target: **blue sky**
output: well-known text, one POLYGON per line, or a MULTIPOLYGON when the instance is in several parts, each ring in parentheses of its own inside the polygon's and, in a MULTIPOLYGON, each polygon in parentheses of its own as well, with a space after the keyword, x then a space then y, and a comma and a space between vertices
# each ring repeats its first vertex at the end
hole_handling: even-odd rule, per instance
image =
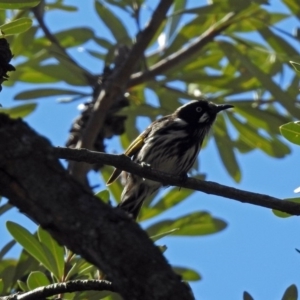
MULTIPOLYGON (((218 197, 197 192, 184 203, 175 207, 170 213, 159 218, 180 216, 193 211, 208 211, 214 216, 222 219, 228 222, 228 227, 220 233, 203 237, 184 238, 176 237, 166 237, 158 243, 167 245, 168 249, 165 254, 170 263, 179 266, 187 266, 195 269, 203 276, 202 280, 191 284, 197 299, 242 299, 242 293, 246 290, 256 299, 280 299, 287 287, 292 284, 296 284, 300 288, 299 278, 300 262, 300 254, 296 252, 294 248, 300 248, 299 223, 299 217, 284 219, 276 218, 270 210, 218 197)), ((224 168, 215 147, 214 142, 210 141, 208 145, 200 154, 200 170, 207 175, 208 180, 250 191, 267 194, 280 198, 296 197, 293 190, 300 185, 297 168, 299 160, 299 148, 291 144, 292 154, 283 159, 275 159, 268 157, 258 150, 245 155, 237 155, 242 171, 242 180, 238 185, 229 177, 224 168)), ((79 102, 68 104, 57 104, 55 97, 38 100, 38 106, 35 112, 25 120, 41 134, 49 138, 55 146, 62 146, 66 141, 71 122, 79 113, 77 109, 79 102)), ((100 22, 94 12, 93 7, 93 1, 70 0, 65 3, 78 5, 80 9, 78 14, 59 12, 53 12, 48 15, 46 21, 54 32, 74 26, 88 26, 93 23, 93 28, 99 28, 98 36, 107 36, 108 32, 100 22)), ((29 227, 33 232, 36 227, 29 220, 14 209, 0 217, 0 233, 1 239, 0 246, 10 239, 5 227, 6 220, 12 220, 29 227)), ((0 101, 3 106, 7 107, 19 104, 11 100, 16 93, 31 86, 23 84, 18 84, 11 88, 4 87, 0 97, 0 101)), ((97 66, 95 71, 95 61, 82 49, 74 49, 69 52, 79 61, 95 73, 101 73, 102 66, 97 66)), ((300 23, 294 19, 280 23, 281 28, 290 31, 300 23)), ((269 8, 273 11, 284 11, 278 0, 273 0, 269 8)), ((121 151, 114 139, 108 142, 107 151, 121 151)), ((96 173, 91 176, 93 182, 99 183, 99 177, 96 173)), ((15 247, 10 256, 16 256, 20 248, 15 247)), ((95 45, 87 43, 87 48, 92 49, 95 45)), ((190 0, 191 5, 199 2, 190 0)))

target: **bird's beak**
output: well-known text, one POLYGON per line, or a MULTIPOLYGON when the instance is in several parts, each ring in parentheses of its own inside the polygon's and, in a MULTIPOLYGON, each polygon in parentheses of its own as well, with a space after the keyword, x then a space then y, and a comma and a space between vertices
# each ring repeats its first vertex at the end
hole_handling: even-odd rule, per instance
POLYGON ((227 104, 222 104, 220 105, 216 105, 215 109, 216 113, 220 113, 219 112, 233 107, 235 106, 227 104))

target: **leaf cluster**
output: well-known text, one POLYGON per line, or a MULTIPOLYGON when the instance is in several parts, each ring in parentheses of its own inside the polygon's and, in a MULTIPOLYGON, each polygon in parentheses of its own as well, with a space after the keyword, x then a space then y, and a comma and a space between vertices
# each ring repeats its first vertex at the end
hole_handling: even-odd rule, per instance
MULTIPOLYGON (((290 153, 290 149, 279 137, 279 126, 300 116, 297 100, 298 90, 297 84, 299 75, 291 67, 288 61, 297 59, 298 52, 287 38, 289 32, 280 32, 277 28, 278 23, 288 19, 292 15, 269 11, 263 6, 264 2, 215 1, 210 5, 188 8, 188 1, 175 1, 172 11, 166 19, 145 53, 144 58, 132 76, 132 85, 129 80, 128 92, 130 105, 121 112, 128 117, 126 125, 132 129, 127 131, 119 138, 124 149, 138 134, 137 119, 141 116, 147 116, 152 122, 157 116, 170 113, 185 101, 206 95, 213 101, 219 103, 225 102, 235 105, 235 110, 218 119, 211 136, 214 140, 221 159, 230 176, 237 182, 241 180, 241 172, 236 153, 244 154, 258 148, 269 156, 280 158, 290 153), (201 34, 223 25, 221 20, 229 13, 235 14, 228 22, 226 29, 190 55, 184 55, 197 41, 201 34), (283 78, 288 70, 293 77, 284 89, 277 78, 283 78), (183 58, 179 61, 162 68, 168 59, 178 56, 183 58), (255 33, 259 35, 261 42, 251 36, 255 33), (138 76, 145 79, 135 83, 138 76), (153 108, 153 99, 156 99, 157 106, 153 108), (146 77, 149 69, 151 76, 146 77)), ((11 36, 12 49, 16 58, 23 57, 23 62, 17 65, 18 72, 13 73, 8 84, 12 85, 17 82, 22 82, 35 85, 34 89, 20 92, 15 96, 16 100, 30 100, 54 96, 66 97, 63 102, 81 99, 91 96, 84 88, 90 87, 96 78, 92 72, 71 57, 67 52, 76 47, 83 47, 95 60, 95 65, 111 65, 113 61, 113 53, 120 44, 130 47, 135 43, 133 29, 129 28, 125 19, 136 24, 136 31, 140 31, 141 13, 147 3, 143 1, 104 1, 94 0, 95 12, 103 26, 109 31, 110 38, 102 36, 97 30, 89 27, 67 28, 55 33, 38 34, 39 25, 35 25, 22 34, 11 36), (46 87, 36 88, 36 85, 54 84, 64 82, 68 88, 46 87), (90 47, 91 42, 96 46, 90 47)), ((62 0, 50 4, 46 3, 41 14, 50 14, 59 9, 65 13, 76 13, 77 7, 65 5, 62 0)), ((29 9, 15 14, 11 22, 21 22, 19 17, 28 18, 32 15, 29 9)), ((296 8, 287 1, 282 1, 293 14, 297 14, 296 8)), ((10 23, 2 26, 14 26, 10 23)))
MULTIPOLYGON (((147 117, 150 123, 159 116, 170 113, 187 100, 200 98, 206 95, 212 102, 233 104, 235 109, 218 118, 210 138, 214 141, 223 164, 230 176, 238 183, 241 179, 241 171, 238 161, 238 153, 244 154, 257 149, 272 157, 281 158, 290 153, 290 148, 280 136, 280 131, 291 142, 300 144, 300 124, 292 122, 300 117, 300 111, 298 103, 298 87, 299 75, 297 62, 291 66, 290 61, 297 61, 300 53, 289 40, 299 38, 277 28, 278 23, 294 16, 300 18, 300 8, 290 0, 281 0, 291 14, 268 11, 265 1, 216 0, 204 6, 188 7, 188 1, 175 0, 172 10, 163 23, 128 82, 127 90, 130 106, 123 109, 121 113, 127 116, 126 127, 130 128, 120 138, 121 147, 126 148, 139 132, 137 124, 140 117, 147 117), (208 36, 207 42, 192 52, 204 33, 208 36), (288 71, 292 79, 283 87, 282 80, 288 71), (210 38, 209 33, 223 26, 224 30, 210 38)), ((72 14, 76 17, 77 7, 65 4, 63 0, 57 0, 50 3, 31 0, 0 0, 0 10, 1 34, 9 39, 17 63, 16 70, 5 85, 13 86, 20 82, 28 84, 29 88, 15 95, 17 101, 29 101, 52 96, 69 97, 60 102, 68 102, 91 98, 96 80, 102 71, 88 68, 81 62, 75 60, 69 53, 77 47, 82 47, 95 60, 95 65, 112 67, 115 51, 119 45, 133 46, 136 41, 136 33, 141 31, 142 13, 150 2, 141 0, 132 1, 122 0, 94 0, 94 10, 99 20, 109 33, 105 38, 98 29, 89 27, 65 28, 58 32, 52 33, 43 20, 44 14, 51 14, 55 11, 72 14), (135 29, 129 28, 126 19, 135 24, 135 29), (4 9, 10 9, 10 22, 4 23, 9 13, 4 9), (57 86, 64 82, 64 89, 57 86), (88 87, 91 93, 85 92, 88 87)), ((9 242, 1 251, 0 276, 5 279, 1 284, 1 293, 6 294, 12 291, 26 291, 52 283, 82 278, 92 279, 101 277, 101 272, 85 261, 59 245, 41 228, 33 235, 17 224, 11 222, 6 225, 14 238, 24 248, 18 260, 2 258, 16 242, 9 242)), ((175 219, 163 219, 148 226, 145 230, 154 241, 170 234, 177 236, 200 236, 218 232, 226 228, 227 223, 202 210, 175 219)), ((178 188, 171 188, 162 197, 149 199, 142 209, 140 221, 147 221, 186 201, 193 191, 183 189, 178 193, 178 188)), ((10 108, 1 108, 0 110, 15 118, 27 116, 35 110, 37 103, 31 102, 10 108)), ((109 202, 111 197, 119 200, 122 188, 121 183, 115 183, 109 190, 98 192, 99 199, 109 202)), ((186 280, 200 280, 200 275, 189 268, 173 267, 186 280)), ((99 293, 66 294, 67 299, 99 299, 99 293)), ((105 167, 100 171, 104 179, 108 178, 111 169, 105 167)), ((196 177, 203 178, 196 163, 193 172, 196 177)), ((103 293, 102 298, 117 299, 117 295, 103 293)), ((297 293, 291 286, 286 294, 297 293)), ((0 208, 3 212, 10 208, 3 204, 0 208)), ((251 299, 250 293, 243 299, 251 299)), ((159 246, 163 252, 166 246, 159 246)))

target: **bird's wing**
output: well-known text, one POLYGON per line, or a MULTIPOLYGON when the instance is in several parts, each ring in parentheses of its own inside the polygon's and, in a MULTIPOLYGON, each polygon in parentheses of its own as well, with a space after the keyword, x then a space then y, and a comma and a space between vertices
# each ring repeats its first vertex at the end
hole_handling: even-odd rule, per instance
MULTIPOLYGON (((124 154, 129 157, 131 157, 134 155, 143 147, 145 138, 148 136, 151 131, 151 127, 149 126, 146 130, 139 135, 129 146, 126 150, 124 154)), ((113 183, 120 175, 122 171, 121 169, 114 169, 113 173, 112 174, 108 180, 106 184, 107 186, 113 183)))
POLYGON ((145 134, 145 132, 143 132, 132 142, 126 150, 124 154, 130 157, 137 153, 142 147, 144 144, 144 140, 148 134, 145 134))

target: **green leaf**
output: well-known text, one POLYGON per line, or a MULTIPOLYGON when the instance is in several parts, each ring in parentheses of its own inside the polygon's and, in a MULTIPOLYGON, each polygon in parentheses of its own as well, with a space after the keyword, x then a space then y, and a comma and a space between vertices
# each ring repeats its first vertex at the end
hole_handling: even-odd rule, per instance
POLYGON ((77 274, 78 270, 78 263, 74 262, 76 263, 73 263, 70 269, 66 275, 65 280, 66 281, 70 280, 73 275, 77 274))
POLYGON ((182 278, 182 280, 189 281, 198 281, 202 278, 201 277, 197 271, 183 267, 173 266, 172 268, 175 273, 179 274, 182 278))
POLYGON ((78 279, 79 277, 83 278, 83 275, 87 275, 91 273, 91 271, 92 271, 96 270, 94 269, 95 267, 80 257, 76 256, 74 256, 70 262, 71 262, 72 266, 67 275, 66 276, 65 280, 70 280, 73 278, 74 278, 78 279))
POLYGON ((240 21, 238 22, 233 23, 233 25, 229 27, 228 32, 246 32, 255 31, 266 26, 270 23, 270 13, 269 13, 265 10, 259 7, 257 4, 251 3, 247 0, 248 7, 238 14, 237 19, 240 21))
POLYGON ((36 237, 31 234, 28 230, 16 223, 9 221, 6 224, 7 229, 17 242, 30 254, 38 261, 44 265, 48 270, 54 274, 56 273, 55 267, 52 266, 52 262, 49 259, 48 253, 46 253, 43 247, 37 239, 36 237))
POLYGON ((81 275, 88 275, 92 273, 96 270, 97 270, 96 267, 87 262, 83 263, 85 264, 82 264, 79 270, 78 274, 81 275))
POLYGON ((269 155, 275 157, 283 157, 290 153, 290 149, 285 145, 280 142, 274 138, 268 138, 263 136, 254 128, 248 123, 244 123, 239 120, 232 115, 228 115, 230 120, 233 125, 238 131, 240 135, 239 138, 251 147, 260 149, 269 155))
MULTIPOLYGON (((121 192, 122 194, 123 187, 119 180, 116 180, 115 182, 108 187, 108 189, 110 193, 117 202, 121 201, 120 200, 121 192)), ((106 183, 114 169, 108 166, 104 166, 101 170, 100 172, 104 180, 106 183)))
MULTIPOLYGON (((60 64, 36 65, 29 67, 23 66, 25 67, 19 68, 17 67, 19 72, 17 80, 32 83, 51 83, 60 81, 64 81, 70 85, 79 86, 86 86, 87 84, 86 79, 82 73, 83 72, 76 73, 76 76, 74 76, 74 70, 78 71, 78 67, 74 66, 69 63, 67 69, 61 62, 60 64), (72 65, 74 67, 73 71, 72 65)), ((13 76, 10 77, 13 78, 13 76)))
POLYGON ((299 3, 296 2, 298 1, 292 0, 283 0, 283 3, 287 4, 286 5, 294 15, 298 17, 299 20, 300 18, 300 8, 299 3))
POLYGON ((276 84, 268 74, 264 72, 254 63, 252 61, 246 54, 241 52, 238 48, 234 46, 230 43, 224 41, 220 42, 220 46, 224 53, 228 58, 231 63, 240 63, 247 71, 251 73, 254 78, 259 81, 261 85, 271 93, 274 98, 280 100, 280 102, 289 113, 293 116, 300 119, 300 110, 295 107, 295 100, 287 92, 282 90, 279 85, 276 84))
POLYGON ((39 4, 41 0, 1 0, 0 3, 0 9, 21 9, 33 7, 37 6, 39 4))
MULTIPOLYGON (((9 242, 1 249, 0 254, 0 262, 3 258, 11 249, 16 243, 16 241, 14 240, 12 240, 9 242)), ((1 295, 1 291, 0 293, 1 295)))
MULTIPOLYGON (((170 16, 170 22, 168 34, 169 38, 171 38, 174 34, 179 24, 182 14, 175 14, 170 16)), ((185 0, 177 0, 175 1, 174 2, 173 12, 184 10, 187 1, 185 0)))
MULTIPOLYGON (((79 46, 89 41, 94 39, 94 34, 93 30, 87 27, 76 27, 69 29, 65 30, 55 33, 55 38, 59 41, 60 45, 66 48, 79 46)), ((65 61, 77 67, 78 70, 81 67, 72 61, 70 63, 70 59, 56 45, 50 42, 48 38, 44 36, 41 37, 36 38, 30 46, 30 51, 28 55, 32 57, 32 53, 38 52, 37 53, 41 52, 41 49, 47 49, 47 52, 51 54, 55 57, 61 62, 65 61)))
POLYGON ((231 0, 227 1, 223 1, 223 0, 218 1, 214 0, 212 4, 204 6, 194 7, 196 8, 187 9, 181 12, 176 12, 178 13, 193 14, 215 16, 223 12, 227 14, 235 10, 241 11, 244 10, 249 7, 251 3, 248 1, 231 0))
POLYGON ((17 280, 17 283, 19 287, 23 292, 27 292, 29 290, 27 286, 27 284, 20 280, 17 280))
POLYGON ((194 191, 189 189, 179 189, 178 187, 174 187, 164 195, 163 195, 161 199, 158 200, 155 205, 151 206, 147 206, 147 202, 142 206, 141 212, 139 216, 139 221, 143 221, 158 215, 162 213, 180 203, 186 200, 194 191))
POLYGON ((137 10, 140 9, 144 1, 145 0, 137 0, 133 1, 123 0, 105 0, 105 2, 110 3, 108 4, 113 5, 118 8, 124 10, 124 12, 132 14, 137 10))
MULTIPOLYGON (((92 300, 101 300, 99 299, 106 300, 123 300, 123 298, 121 298, 119 294, 107 291, 85 291, 83 292, 77 293, 77 298, 76 296, 72 299, 77 300, 82 300, 80 299, 87 300, 85 299, 92 300)), ((71 298, 67 299, 63 298, 65 299, 63 300, 68 300, 71 298)))
POLYGON ((300 145, 300 122, 291 122, 284 125, 280 126, 280 131, 283 136, 289 141, 297 145, 300 145))
POLYGON ((23 118, 27 116, 33 112, 37 106, 37 104, 35 103, 29 103, 27 104, 21 105, 10 108, 1 108, 0 106, 0 113, 4 113, 9 115, 12 118, 23 118))
POLYGON ((233 179, 238 183, 241 179, 241 172, 237 161, 235 155, 233 147, 233 143, 227 131, 227 127, 223 116, 219 115, 215 125, 214 126, 214 133, 215 131, 214 137, 217 147, 220 156, 225 167, 227 171, 233 179))
POLYGON ((51 10, 56 9, 62 10, 68 12, 73 12, 78 10, 79 9, 75 6, 69 5, 64 5, 60 3, 56 2, 57 3, 47 3, 46 6, 47 10, 51 10))
POLYGON ((292 285, 288 287, 284 293, 284 294, 282 298, 282 300, 296 300, 298 299, 298 295, 297 286, 293 284, 292 285))
MULTIPOLYGON (((78 28, 74 28, 62 31, 55 34, 55 37, 59 40, 61 45, 66 48, 71 47, 75 47, 83 44, 88 41, 92 39, 94 39, 94 31, 87 27, 80 27, 78 28)), ((49 42, 46 38, 42 38, 44 42, 49 42)))
MULTIPOLYGON (((294 216, 287 213, 277 210, 273 209, 272 212, 278 217, 285 218, 290 217, 294 216)), ((300 198, 287 198, 282 200, 283 201, 288 201, 296 203, 299 203, 300 206, 300 198)))
POLYGON ((95 196, 105 203, 107 203, 107 205, 110 201, 110 195, 109 191, 105 189, 106 190, 99 191, 99 192, 95 194, 95 196))
POLYGON ((95 51, 87 49, 85 50, 92 56, 96 58, 101 60, 105 60, 106 56, 107 55, 96 51, 95 51))
POLYGON ((4 36, 12 35, 21 33, 27 31, 32 25, 32 20, 29 18, 21 18, 16 20, 0 26, 0 33, 4 36))
POLYGON ((3 280, 4 279, 0 278, 0 294, 4 293, 3 292, 4 284, 3 285, 3 280))
MULTIPOLYGON (((39 261, 38 261, 23 248, 21 252, 17 261, 17 264, 15 268, 13 282, 16 282, 18 279, 23 278, 27 278, 28 274, 33 271, 37 270, 41 270, 46 271, 44 267, 42 267, 39 261)), ((26 290, 28 290, 27 285, 26 286, 26 290)))
POLYGON ((52 83, 60 81, 60 80, 61 79, 57 78, 57 74, 48 74, 43 72, 43 67, 42 65, 40 70, 36 70, 30 67, 18 68, 18 72, 19 71, 17 75, 13 74, 10 78, 15 81, 22 81, 28 83, 39 83, 37 84, 44 83, 52 83))
POLYGON ((289 121, 289 119, 285 117, 280 115, 274 111, 269 108, 265 109, 260 109, 257 104, 254 100, 246 100, 229 102, 229 104, 234 104, 234 113, 239 114, 247 119, 247 123, 250 123, 254 127, 258 129, 263 129, 270 133, 279 134, 279 127, 284 123, 289 121))
POLYGON ((12 290, 13 285, 14 287, 14 282, 13 280, 16 262, 15 260, 11 259, 6 259, 1 262, 0 267, 1 276, 3 279, 3 290, 7 293, 12 290))
POLYGON ((111 32, 117 42, 122 42, 130 41, 127 31, 125 27, 121 21, 109 8, 95 0, 95 5, 96 11, 99 17, 111 32))
MULTIPOLYGON (((47 97, 51 96, 62 95, 83 95, 81 92, 77 92, 73 90, 63 89, 57 89, 53 88, 49 89, 45 88, 46 89, 37 89, 25 91, 19 93, 13 98, 16 100, 30 100, 34 99, 47 97)), ((90 95, 88 94, 83 94, 86 96, 90 95)))
POLYGON ((296 72, 300 72, 300 64, 293 61, 290 61, 290 63, 294 68, 296 72))
POLYGON ((105 49, 109 50, 109 49, 113 48, 113 44, 109 41, 107 39, 96 37, 94 37, 94 41, 100 46, 105 49))
POLYGON ((38 26, 32 26, 30 29, 23 33, 14 37, 13 45, 12 43, 11 46, 11 50, 15 57, 16 56, 32 56, 31 47, 31 46, 34 42, 35 37, 38 30, 38 26))
POLYGON ((289 60, 288 58, 298 57, 299 55, 297 50, 289 43, 284 39, 278 35, 273 32, 269 27, 263 27, 265 28, 259 30, 258 33, 263 37, 265 41, 267 41, 272 48, 276 51, 276 56, 282 59, 282 61, 288 62, 289 60))
POLYGON ((48 248, 50 252, 54 259, 53 262, 54 262, 53 267, 58 271, 54 274, 60 279, 62 279, 64 274, 64 266, 65 268, 64 258, 65 252, 64 247, 60 246, 52 237, 48 232, 39 227, 38 230, 38 235, 40 242, 48 248))
POLYGON ((32 290, 43 286, 46 286, 50 284, 50 282, 44 273, 43 273, 39 271, 34 271, 30 273, 27 280, 27 285, 31 291, 32 290))
POLYGON ((209 213, 205 212, 195 212, 184 216, 177 219, 167 219, 156 223, 147 228, 146 230, 149 236, 155 236, 167 232, 176 228, 179 228, 179 230, 173 232, 173 236, 198 236, 210 234, 218 232, 226 228, 227 224, 222 220, 212 217, 209 213))
POLYGON ((166 232, 158 234, 154 236, 151 236, 150 239, 154 242, 168 235, 170 235, 174 233, 174 232, 179 230, 179 228, 175 228, 175 229, 170 230, 166 232))
POLYGON ((290 148, 286 145, 277 137, 273 135, 271 141, 272 148, 274 151, 274 157, 280 158, 285 156, 291 153, 291 152, 290 148))

